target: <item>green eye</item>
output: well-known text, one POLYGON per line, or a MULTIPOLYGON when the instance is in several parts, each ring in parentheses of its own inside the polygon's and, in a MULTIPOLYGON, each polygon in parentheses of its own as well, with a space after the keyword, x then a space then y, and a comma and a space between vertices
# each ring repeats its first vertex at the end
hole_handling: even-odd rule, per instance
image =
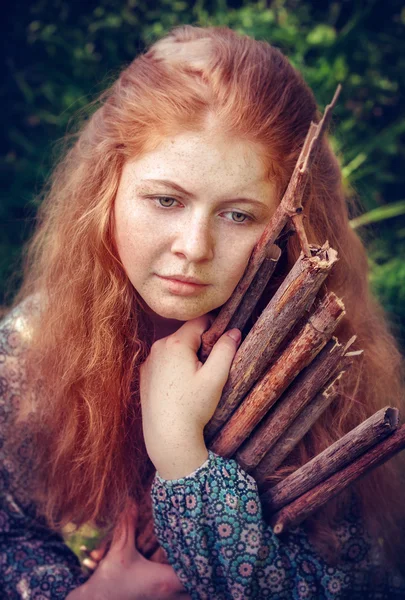
POLYGON ((172 207, 175 202, 176 202, 175 199, 168 197, 158 197, 157 199, 160 205, 165 208, 172 207))
POLYGON ((237 212, 232 212, 232 220, 235 222, 241 223, 248 219, 248 216, 243 213, 237 212))

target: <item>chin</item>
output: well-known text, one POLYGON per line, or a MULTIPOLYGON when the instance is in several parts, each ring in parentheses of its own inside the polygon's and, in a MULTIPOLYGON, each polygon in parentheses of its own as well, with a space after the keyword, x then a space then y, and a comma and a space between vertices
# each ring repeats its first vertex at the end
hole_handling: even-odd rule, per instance
POLYGON ((178 301, 177 306, 161 306, 152 307, 152 310, 158 315, 163 318, 168 319, 172 319, 185 322, 199 317, 204 315, 214 310, 217 307, 207 306, 199 306, 201 307, 193 306, 182 306, 178 301))
POLYGON ((184 322, 197 318, 205 314, 210 311, 188 311, 184 310, 184 311, 177 309, 173 309, 175 310, 160 311, 156 313, 163 318, 176 320, 184 322))

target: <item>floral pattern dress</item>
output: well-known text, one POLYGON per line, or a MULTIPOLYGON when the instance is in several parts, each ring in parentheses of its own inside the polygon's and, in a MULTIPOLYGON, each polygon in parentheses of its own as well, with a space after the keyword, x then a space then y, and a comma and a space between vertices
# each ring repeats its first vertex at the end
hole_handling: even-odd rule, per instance
POLYGON ((49 529, 30 498, 26 478, 30 443, 29 428, 29 419, 21 422, 17 422, 17 413, 26 395, 26 387, 24 379, 24 350, 29 342, 29 328, 27 323, 26 314, 32 308, 29 302, 22 308, 15 309, 0 325, 0 599, 25 600, 65 599, 69 592, 85 581, 86 577, 83 573, 77 558, 65 543, 61 535, 49 529))
MULTIPOLYGON (((180 580, 194 600, 263 599, 360 599, 387 600, 405 598, 405 584, 401 576, 384 567, 379 545, 372 542, 365 532, 355 508, 336 528, 343 550, 338 566, 331 566, 318 555, 302 528, 294 529, 281 539, 277 538, 263 519, 259 497, 255 481, 241 469, 235 461, 222 458, 210 451, 208 460, 193 473, 181 479, 166 481, 156 474, 151 490, 156 534, 180 580)), ((61 600, 86 580, 77 558, 67 546, 59 533, 50 530, 29 496, 26 477, 30 443, 30 419, 16 419, 27 392, 24 380, 24 350, 29 342, 28 316, 32 307, 27 301, 15 310, 0 324, 0 598, 15 600, 61 600)))
POLYGON ((332 566, 322 559, 311 544, 303 528, 295 528, 282 538, 275 536, 263 518, 256 482, 233 459, 225 459, 210 451, 207 461, 191 475, 177 480, 164 480, 156 473, 152 488, 152 495, 156 534, 180 580, 194 600, 217 600, 274 599, 281 600, 304 599, 329 600, 345 599, 352 600, 369 599, 390 600, 405 599, 405 584, 403 578, 385 567, 379 544, 372 541, 363 528, 355 500, 345 516, 335 527, 342 549, 338 566, 332 566))

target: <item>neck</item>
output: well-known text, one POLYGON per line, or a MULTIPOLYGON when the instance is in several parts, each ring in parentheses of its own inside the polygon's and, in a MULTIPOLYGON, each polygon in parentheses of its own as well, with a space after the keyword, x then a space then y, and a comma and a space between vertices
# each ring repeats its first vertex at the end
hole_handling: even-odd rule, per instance
POLYGON ((152 324, 153 328, 153 342, 168 336, 174 333, 183 325, 183 321, 178 320, 174 319, 168 319, 160 316, 155 313, 149 313, 148 316, 152 324))

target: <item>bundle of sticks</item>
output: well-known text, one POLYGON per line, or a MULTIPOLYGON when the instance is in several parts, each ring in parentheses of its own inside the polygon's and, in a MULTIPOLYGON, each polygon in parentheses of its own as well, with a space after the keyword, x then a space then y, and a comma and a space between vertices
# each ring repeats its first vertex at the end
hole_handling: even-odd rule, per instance
MULTIPOLYGON (((256 479, 261 497, 275 534, 279 534, 300 523, 345 488, 372 469, 383 463, 405 447, 405 425, 399 426, 398 410, 390 407, 382 409, 284 479, 269 488, 268 479, 284 461, 339 393, 340 380, 361 354, 362 350, 350 351, 356 336, 343 343, 332 335, 345 314, 344 304, 332 291, 320 296, 319 291, 338 258, 337 253, 326 240, 322 247, 308 244, 303 221, 302 200, 311 169, 340 91, 339 85, 319 124, 311 123, 305 142, 288 186, 281 202, 253 251, 243 277, 209 329, 203 336, 199 356, 205 362, 215 343, 224 332, 235 327, 244 330, 277 265, 282 250, 274 243, 292 225, 299 239, 301 250, 300 256, 242 342, 235 357, 218 406, 204 433, 207 447, 221 456, 235 458, 242 468, 256 479)), ((149 520, 144 526, 137 544, 146 557, 153 555, 158 545, 153 534, 153 523, 149 520)))

